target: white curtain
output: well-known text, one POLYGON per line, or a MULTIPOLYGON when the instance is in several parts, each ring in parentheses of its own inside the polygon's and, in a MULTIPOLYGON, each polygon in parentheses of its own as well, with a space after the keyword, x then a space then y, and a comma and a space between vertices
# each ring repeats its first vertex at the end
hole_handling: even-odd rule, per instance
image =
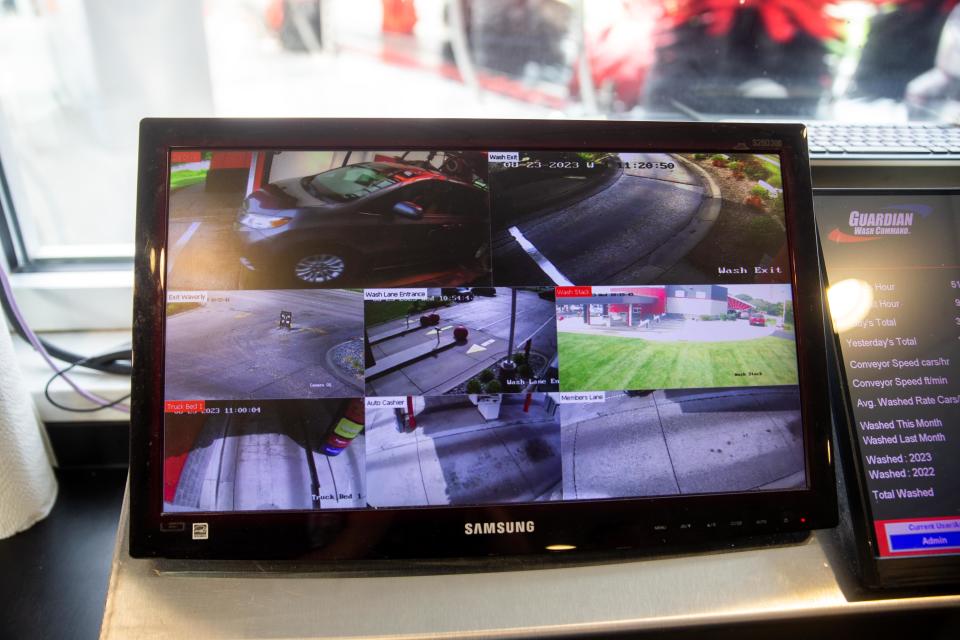
POLYGON ((27 529, 50 513, 57 495, 57 485, 36 412, 14 355, 12 340, 4 315, 0 312, 0 540, 27 529))

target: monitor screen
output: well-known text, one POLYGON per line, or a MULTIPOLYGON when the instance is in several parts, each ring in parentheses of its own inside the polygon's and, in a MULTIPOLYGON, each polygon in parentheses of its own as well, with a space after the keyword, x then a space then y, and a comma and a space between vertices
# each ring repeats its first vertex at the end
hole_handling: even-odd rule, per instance
MULTIPOLYGON (((808 488, 783 180, 778 153, 711 153, 513 150, 183 149, 170 151, 164 332, 163 513, 346 510, 580 501, 799 490, 808 488)), ((902 465, 912 473, 936 467, 944 443, 902 450, 938 458, 902 465)), ((882 519, 912 517, 920 501, 888 500, 882 519)), ((943 436, 942 429, 878 430, 869 437, 943 436)), ((936 405, 921 417, 947 424, 957 406, 936 405)), ((931 345, 896 357, 946 358, 950 353, 931 345)), ((949 504, 923 501, 922 515, 944 515, 949 504)), ((911 273, 888 279, 892 291, 908 290, 911 273)), ((924 485, 903 481, 902 491, 922 490, 941 479, 924 478, 924 485)), ((913 375, 949 375, 925 365, 913 375)), ((878 445, 875 456, 901 455, 878 445)), ((869 379, 897 379, 877 370, 869 379)))
POLYGON ((960 192, 860 192, 826 191, 816 197, 817 218, 830 285, 830 301, 846 383, 846 396, 854 423, 850 427, 875 539, 874 552, 881 558, 960 553, 960 440, 952 431, 960 419, 960 343, 960 192))

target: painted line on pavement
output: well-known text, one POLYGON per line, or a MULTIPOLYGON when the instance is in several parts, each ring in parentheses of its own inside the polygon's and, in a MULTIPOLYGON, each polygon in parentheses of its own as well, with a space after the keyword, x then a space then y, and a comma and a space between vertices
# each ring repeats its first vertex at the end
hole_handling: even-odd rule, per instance
POLYGON ((565 286, 572 286, 574 283, 569 280, 528 240, 523 235, 517 227, 513 226, 509 230, 510 235, 513 236, 523 249, 537 264, 541 269, 556 285, 565 286))
POLYGON ((181 250, 189 241, 202 223, 198 221, 194 221, 187 229, 177 240, 171 248, 167 266, 168 273, 172 272, 175 261, 181 250))

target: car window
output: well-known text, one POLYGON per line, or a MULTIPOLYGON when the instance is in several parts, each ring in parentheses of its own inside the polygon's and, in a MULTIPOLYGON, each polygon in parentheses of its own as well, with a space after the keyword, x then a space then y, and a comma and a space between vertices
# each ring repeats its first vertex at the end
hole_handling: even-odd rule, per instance
POLYGON ((358 164, 335 169, 318 174, 309 179, 304 185, 315 195, 322 198, 342 202, 346 202, 357 199, 396 184, 396 180, 388 173, 380 170, 377 165, 367 164, 358 164))
POLYGON ((452 198, 449 183, 437 180, 426 180, 402 188, 393 192, 384 200, 382 209, 390 210, 397 202, 410 202, 416 204, 422 209, 424 216, 445 215, 450 212, 452 198))

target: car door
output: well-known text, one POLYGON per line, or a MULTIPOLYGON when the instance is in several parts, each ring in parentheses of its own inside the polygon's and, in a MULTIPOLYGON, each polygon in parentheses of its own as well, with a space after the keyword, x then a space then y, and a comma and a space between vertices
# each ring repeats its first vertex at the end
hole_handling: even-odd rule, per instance
POLYGON ((381 221, 376 232, 376 241, 377 245, 376 262, 379 267, 408 265, 428 262, 438 249, 433 243, 435 236, 431 233, 436 231, 436 218, 432 213, 437 207, 438 200, 431 187, 432 181, 422 181, 393 189, 380 196, 367 208, 369 212, 379 215, 381 221), (423 214, 418 218, 398 214, 395 209, 401 203, 417 207, 423 214))
POLYGON ((429 213, 431 225, 431 240, 436 244, 443 247, 446 253, 462 262, 468 262, 477 255, 478 250, 489 245, 489 209, 485 191, 473 186, 455 182, 446 182, 435 194, 435 202, 429 213))

